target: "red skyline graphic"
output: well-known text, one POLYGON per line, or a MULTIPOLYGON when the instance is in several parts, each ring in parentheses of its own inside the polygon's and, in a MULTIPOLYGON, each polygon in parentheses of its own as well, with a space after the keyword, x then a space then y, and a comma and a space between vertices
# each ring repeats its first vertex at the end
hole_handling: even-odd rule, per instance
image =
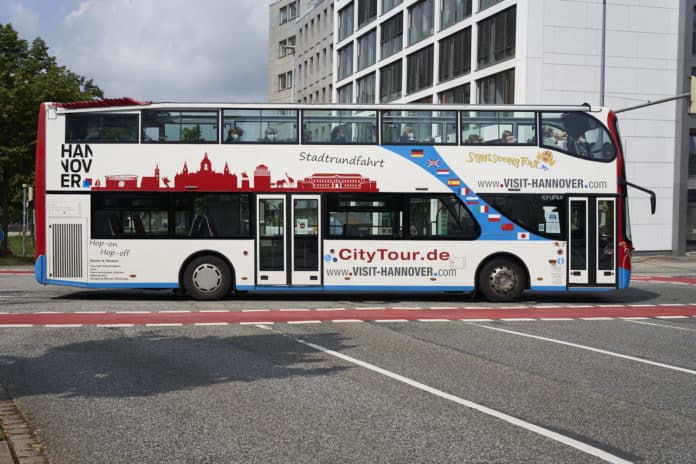
POLYGON ((270 168, 263 164, 257 165, 251 177, 244 171, 240 176, 231 172, 226 161, 222 172, 213 171, 212 162, 206 152, 197 171, 191 171, 185 161, 181 171, 175 174, 173 185, 169 177, 160 177, 160 165, 156 164, 153 176, 142 176, 139 183, 139 177, 133 174, 117 175, 106 175, 103 183, 99 178, 92 183, 91 189, 105 191, 127 191, 131 190, 152 191, 272 191, 291 192, 297 191, 304 192, 331 191, 354 192, 379 192, 375 181, 358 174, 316 173, 297 181, 286 173, 281 179, 272 180, 270 168))

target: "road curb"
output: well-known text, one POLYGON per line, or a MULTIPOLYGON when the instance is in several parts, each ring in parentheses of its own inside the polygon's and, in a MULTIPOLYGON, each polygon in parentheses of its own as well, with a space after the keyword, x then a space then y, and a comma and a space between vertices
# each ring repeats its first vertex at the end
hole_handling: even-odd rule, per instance
POLYGON ((50 464, 47 458, 44 454, 44 447, 40 444, 32 430, 30 428, 15 402, 13 401, 4 385, 0 384, 0 425, 3 431, 7 441, 0 442, 0 464, 50 464), (5 454, 3 447, 8 449, 5 454))

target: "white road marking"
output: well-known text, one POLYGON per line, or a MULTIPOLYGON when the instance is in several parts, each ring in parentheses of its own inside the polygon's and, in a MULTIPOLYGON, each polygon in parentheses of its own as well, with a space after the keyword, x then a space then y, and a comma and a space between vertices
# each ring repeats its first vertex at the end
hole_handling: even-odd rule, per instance
POLYGON ((449 322, 452 320, 448 319, 417 319, 417 321, 422 322, 449 322))
POLYGON ((45 327, 50 328, 72 328, 81 327, 84 325, 80 324, 46 324, 45 327))
POLYGON ((258 322, 240 322, 239 325, 272 325, 275 323, 271 322, 260 322, 256 321, 258 322))
POLYGON ((97 324, 97 327, 104 328, 111 328, 130 327, 134 327, 134 324, 97 324))
POLYGON ((374 322, 385 323, 391 323, 406 322, 410 322, 406 319, 381 319, 377 320, 374 320, 374 322))
POLYGON ((689 369, 648 360, 601 349, 579 344, 564 341, 556 339, 529 334, 500 328, 477 324, 471 324, 486 329, 520 336, 549 342, 563 345, 616 357, 655 366, 677 371, 693 375, 696 375, 696 371, 689 369))
POLYGON ((363 320, 355 319, 340 319, 336 320, 332 320, 328 322, 341 323, 360 322, 364 322, 363 320))
POLYGON ((0 324, 0 328, 24 328, 33 327, 33 324, 0 324))
POLYGON ((244 309, 246 310, 242 310, 241 312, 270 312, 270 309, 244 309))
MULTIPOLYGON (((300 339, 294 339, 298 342, 316 350, 359 366, 423 391, 466 407, 516 426, 571 447, 585 453, 614 464, 627 464, 631 462, 597 448, 572 438, 514 417, 499 411, 459 397, 387 370, 366 362, 300 339)), ((269 328, 259 327, 265 329, 269 328)))
POLYGON ((559 317, 557 318, 539 318, 539 320, 544 321, 571 321, 576 319, 571 318, 567 318, 559 317))
POLYGON ((307 320, 305 321, 288 321, 285 323, 290 324, 320 324, 323 322, 320 320, 307 320))
POLYGON ((225 326, 229 325, 229 323, 223 322, 207 322, 205 323, 194 323, 194 326, 225 326))
POLYGON ((627 322, 634 322, 638 324, 653 326, 662 328, 667 329, 681 330, 693 332, 696 332, 696 329, 689 328, 685 327, 679 327, 667 325, 653 323, 640 321, 636 320, 627 320, 627 322))
POLYGON ((148 323, 150 324, 145 324, 146 327, 181 327, 184 325, 181 323, 148 323))

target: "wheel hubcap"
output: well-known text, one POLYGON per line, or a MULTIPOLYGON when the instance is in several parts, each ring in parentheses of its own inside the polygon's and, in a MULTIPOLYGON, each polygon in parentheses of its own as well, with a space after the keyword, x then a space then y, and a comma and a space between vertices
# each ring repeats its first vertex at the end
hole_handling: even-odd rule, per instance
POLYGON ((216 266, 209 264, 202 264, 195 269, 192 277, 192 281, 197 290, 203 293, 212 293, 219 289, 222 284, 222 273, 216 266))
POLYGON ((518 277, 514 271, 508 267, 498 267, 493 270, 490 279, 490 287, 496 292, 502 294, 508 293, 514 290, 518 284, 518 277))

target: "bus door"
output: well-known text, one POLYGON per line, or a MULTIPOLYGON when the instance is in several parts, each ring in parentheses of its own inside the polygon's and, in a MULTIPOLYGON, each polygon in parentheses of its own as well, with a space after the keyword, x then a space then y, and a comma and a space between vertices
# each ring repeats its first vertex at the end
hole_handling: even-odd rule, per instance
POLYGON ((616 268, 616 199, 612 197, 570 197, 568 210, 569 250, 568 285, 615 285, 617 277, 616 268))
POLYGON ((321 284, 320 235, 319 215, 320 207, 320 195, 279 195, 263 194, 257 196, 257 285, 297 285, 304 286, 321 284))

